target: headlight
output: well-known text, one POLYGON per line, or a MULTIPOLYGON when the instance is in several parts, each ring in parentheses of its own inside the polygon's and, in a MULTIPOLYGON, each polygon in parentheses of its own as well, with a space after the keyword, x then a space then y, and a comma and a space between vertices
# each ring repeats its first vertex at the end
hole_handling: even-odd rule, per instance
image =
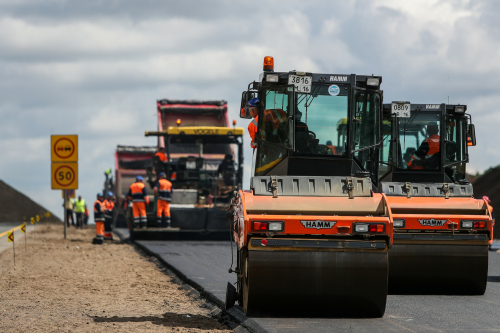
POLYGON ((369 77, 366 82, 367 86, 378 86, 380 85, 380 81, 379 78, 369 77))
POLYGON ((277 75, 273 75, 269 74, 267 75, 266 76, 266 81, 269 82, 278 82, 279 80, 279 76, 277 75))
POLYGON ((405 224, 405 220, 403 219, 394 219, 393 222, 393 227, 396 228, 404 228, 405 224))
POLYGON ((269 222, 269 231, 283 231, 283 222, 269 222))
POLYGON ((473 228, 474 221, 462 220, 461 223, 461 228, 465 228, 469 229, 473 228))
POLYGON ((368 224, 356 224, 355 227, 355 231, 358 232, 368 232, 368 224))

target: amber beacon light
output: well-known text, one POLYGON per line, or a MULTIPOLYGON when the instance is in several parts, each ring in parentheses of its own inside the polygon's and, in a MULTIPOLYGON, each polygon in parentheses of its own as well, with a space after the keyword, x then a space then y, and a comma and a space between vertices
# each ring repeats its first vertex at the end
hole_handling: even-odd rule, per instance
POLYGON ((274 61, 273 57, 269 56, 265 56, 264 59, 263 70, 266 71, 274 71, 274 61))
POLYGON ((176 124, 177 122, 177 126, 180 126, 181 124, 181 119, 177 119, 176 124))

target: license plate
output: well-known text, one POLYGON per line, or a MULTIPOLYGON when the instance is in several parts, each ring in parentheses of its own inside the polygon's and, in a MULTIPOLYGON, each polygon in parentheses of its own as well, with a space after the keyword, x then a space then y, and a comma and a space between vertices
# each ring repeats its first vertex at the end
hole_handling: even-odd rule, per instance
POLYGON ((397 117, 405 118, 409 118, 411 114, 411 104, 407 103, 403 104, 404 103, 392 103, 391 106, 391 114, 396 114, 397 117))
POLYGON ((312 78, 311 76, 307 76, 289 75, 288 85, 294 85, 295 87, 295 91, 297 92, 306 93, 311 93, 312 78))

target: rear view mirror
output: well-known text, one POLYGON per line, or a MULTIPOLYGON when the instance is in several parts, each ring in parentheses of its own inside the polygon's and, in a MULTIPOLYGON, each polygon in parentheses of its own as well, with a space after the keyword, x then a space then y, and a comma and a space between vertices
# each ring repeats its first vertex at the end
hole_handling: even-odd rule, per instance
POLYGON ((240 118, 248 119, 252 119, 252 117, 250 114, 248 109, 246 108, 248 101, 256 97, 257 97, 257 92, 245 91, 242 94, 240 109, 240 118))
POLYGON ((467 127, 467 145, 470 146, 476 146, 476 139, 475 132, 475 128, 473 124, 469 124, 467 127))

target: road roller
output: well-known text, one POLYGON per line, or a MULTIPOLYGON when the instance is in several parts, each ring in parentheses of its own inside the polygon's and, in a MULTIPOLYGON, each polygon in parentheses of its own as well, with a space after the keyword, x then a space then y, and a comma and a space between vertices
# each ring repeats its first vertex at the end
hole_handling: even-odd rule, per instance
POLYGON ((476 145, 475 129, 466 105, 432 104, 415 104, 405 101, 383 104, 383 145, 379 156, 381 165, 379 169, 381 190, 386 196, 392 213, 394 232, 394 245, 389 254, 389 292, 399 294, 453 294, 480 295, 485 293, 488 269, 488 242, 491 236, 492 226, 491 208, 484 199, 474 199, 473 186, 466 178, 466 165, 468 161, 468 147, 476 145))
POLYGON ((237 283, 227 285, 226 308, 231 307, 237 301, 247 315, 310 316, 332 317, 347 316, 382 317, 386 307, 388 270, 388 250, 392 245, 392 230, 391 213, 385 196, 379 193, 377 185, 379 152, 381 143, 382 92, 379 88, 383 77, 348 74, 325 74, 296 71, 274 72, 274 59, 267 56, 264 60, 264 71, 257 81, 252 81, 242 95, 240 116, 252 120, 255 131, 252 136, 253 158, 251 172, 250 189, 236 192, 227 215, 230 220, 237 252, 230 270, 237 274, 237 283))

